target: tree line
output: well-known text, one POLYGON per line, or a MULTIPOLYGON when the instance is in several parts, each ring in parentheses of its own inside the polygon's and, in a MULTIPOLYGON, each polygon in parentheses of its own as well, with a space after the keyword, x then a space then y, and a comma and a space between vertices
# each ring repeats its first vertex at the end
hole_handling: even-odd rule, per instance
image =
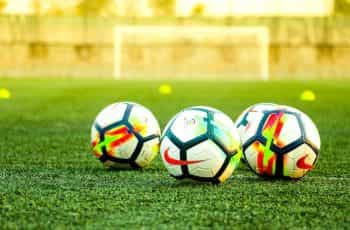
MULTIPOLYGON (((138 14, 136 9, 139 2, 135 0, 129 1, 102 0, 76 0, 76 3, 69 7, 64 7, 64 1, 50 0, 45 0, 46 5, 48 2, 50 6, 44 10, 43 5, 44 0, 31 0, 30 3, 31 12, 34 14, 63 15, 69 14, 83 16, 118 16, 118 9, 123 3, 123 9, 125 12, 124 16, 137 16, 138 14)), ((170 16, 175 15, 175 6, 176 0, 148 0, 149 7, 152 9, 153 15, 158 16, 170 16)), ((350 0, 334 0, 334 15, 350 15, 350 0)), ((10 0, 0 0, 0 13, 3 13, 10 0)), ((193 14, 196 15, 201 15, 204 9, 200 5, 195 7, 193 14)))

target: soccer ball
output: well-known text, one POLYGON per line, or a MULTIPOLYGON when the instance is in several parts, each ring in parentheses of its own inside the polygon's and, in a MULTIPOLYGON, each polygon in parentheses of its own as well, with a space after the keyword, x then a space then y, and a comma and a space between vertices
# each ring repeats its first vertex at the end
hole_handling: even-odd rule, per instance
POLYGON ((153 114, 146 108, 139 104, 127 102, 122 102, 109 105, 100 112, 93 123, 91 130, 91 138, 92 150, 94 154, 107 168, 142 168, 150 164, 151 162, 159 152, 160 134, 159 124, 153 114))
POLYGON ((272 104, 264 104, 253 105, 245 111, 236 121, 237 127, 241 138, 243 149, 243 153, 249 167, 258 175, 267 177, 288 178, 301 178, 314 167, 318 158, 320 149, 320 137, 317 128, 310 118, 304 113, 294 108, 287 106, 272 104))
POLYGON ((163 161, 171 176, 179 179, 188 178, 194 180, 208 182, 219 183, 224 181, 230 177, 239 164, 242 155, 239 136, 232 120, 225 114, 215 109, 207 107, 200 106, 188 108, 179 113, 172 118, 167 125, 162 134, 160 151, 163 161))

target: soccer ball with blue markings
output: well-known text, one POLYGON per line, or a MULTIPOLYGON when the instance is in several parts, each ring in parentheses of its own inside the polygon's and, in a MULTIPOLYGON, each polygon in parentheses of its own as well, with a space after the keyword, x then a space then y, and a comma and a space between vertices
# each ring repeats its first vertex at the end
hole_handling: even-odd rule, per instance
POLYGON ((95 156, 108 168, 142 168, 150 164, 159 152, 160 134, 160 130, 158 122, 152 112, 143 106, 135 103, 127 102, 122 102, 109 105, 100 112, 93 123, 91 130, 91 138, 92 150, 95 156))
POLYGON ((180 179, 188 178, 193 180, 217 183, 222 182, 229 178, 233 172, 238 166, 242 154, 241 149, 240 139, 234 124, 228 116, 221 112, 215 109, 207 107, 200 106, 185 109, 173 117, 166 126, 162 134, 160 151, 163 161, 171 176, 180 179))
POLYGON ((262 103, 250 107, 242 113, 240 117, 237 119, 236 124, 242 143, 244 157, 249 167, 257 174, 264 177, 283 178, 301 178, 308 172, 313 169, 319 156, 320 146, 320 137, 317 128, 311 119, 304 113, 294 108, 287 106, 268 103, 262 103))

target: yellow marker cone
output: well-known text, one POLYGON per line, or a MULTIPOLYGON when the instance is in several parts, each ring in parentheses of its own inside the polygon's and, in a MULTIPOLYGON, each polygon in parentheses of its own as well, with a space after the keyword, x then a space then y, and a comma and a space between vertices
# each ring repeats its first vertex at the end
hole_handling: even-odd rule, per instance
POLYGON ((300 100, 305 101, 314 101, 316 100, 316 96, 314 92, 310 90, 305 90, 300 96, 300 100))
POLYGON ((0 88, 0 99, 10 99, 11 97, 11 95, 10 91, 5 88, 0 88))
POLYGON ((172 93, 172 89, 171 85, 167 84, 162 84, 159 88, 159 93, 163 95, 170 95, 172 93))

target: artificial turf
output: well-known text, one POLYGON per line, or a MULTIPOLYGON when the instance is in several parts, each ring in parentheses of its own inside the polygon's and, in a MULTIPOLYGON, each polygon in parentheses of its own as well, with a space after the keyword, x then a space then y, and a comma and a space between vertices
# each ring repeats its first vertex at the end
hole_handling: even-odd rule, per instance
POLYGON ((158 93, 159 82, 88 80, 66 80, 0 79, 0 88, 7 87, 12 93, 11 100, 0 100, 0 229, 76 228, 80 227, 93 229, 110 228, 114 229, 125 228, 211 228, 245 229, 310 228, 347 229, 350 225, 350 101, 350 81, 272 82, 172 82, 173 94, 165 96, 158 93), (183 108, 195 105, 208 105, 223 111, 235 119, 247 106, 260 102, 274 102, 294 106, 306 112, 318 126, 322 141, 321 154, 316 168, 300 181, 276 180, 271 181, 258 178, 243 164, 228 181, 220 185, 204 184, 177 181, 169 176, 159 156, 148 169, 134 171, 106 171, 90 152, 90 127, 97 113, 109 103, 125 100, 138 102, 151 109, 163 127, 172 116, 183 108), (313 89, 318 99, 313 102, 299 101, 299 95, 305 89, 313 89))

